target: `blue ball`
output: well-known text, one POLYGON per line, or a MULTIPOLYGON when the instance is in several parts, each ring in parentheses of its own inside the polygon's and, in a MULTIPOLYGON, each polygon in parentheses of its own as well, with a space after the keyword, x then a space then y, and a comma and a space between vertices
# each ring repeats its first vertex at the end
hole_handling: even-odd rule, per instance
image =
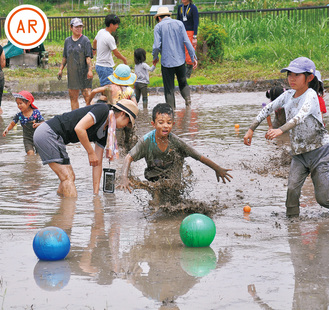
POLYGON ((60 228, 56 227, 47 227, 40 230, 35 236, 33 242, 33 249, 36 255, 40 260, 53 261, 64 259, 70 251, 70 242, 69 238, 65 232, 65 231, 60 228))

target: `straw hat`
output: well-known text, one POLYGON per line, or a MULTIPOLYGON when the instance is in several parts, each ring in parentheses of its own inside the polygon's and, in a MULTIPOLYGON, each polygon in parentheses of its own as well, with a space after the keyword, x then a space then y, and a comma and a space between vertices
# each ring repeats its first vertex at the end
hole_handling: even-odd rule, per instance
MULTIPOLYGON (((130 119, 131 124, 131 128, 134 125, 136 117, 138 113, 138 106, 131 100, 126 99, 122 99, 112 106, 119 110, 120 110, 128 114, 130 119)), ((128 127, 130 127, 129 125, 128 127)))
POLYGON ((157 13, 154 17, 155 19, 159 16, 168 15, 172 15, 172 13, 170 12, 168 7, 164 6, 160 7, 159 7, 157 11, 157 13))
POLYGON ((120 85, 126 86, 131 85, 135 83, 137 77, 136 74, 132 73, 131 74, 131 70, 129 66, 124 64, 119 64, 113 73, 113 74, 108 77, 108 78, 111 82, 115 84, 120 85))

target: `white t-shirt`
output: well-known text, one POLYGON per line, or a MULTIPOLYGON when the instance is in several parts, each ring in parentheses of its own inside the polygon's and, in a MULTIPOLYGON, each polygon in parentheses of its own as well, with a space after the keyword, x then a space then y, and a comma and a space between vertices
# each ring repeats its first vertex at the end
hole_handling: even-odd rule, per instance
POLYGON ((115 64, 111 52, 116 49, 117 49, 116 43, 114 38, 107 30, 103 29, 101 29, 97 34, 95 38, 97 42, 97 52, 96 65, 102 66, 105 67, 114 67, 115 64))

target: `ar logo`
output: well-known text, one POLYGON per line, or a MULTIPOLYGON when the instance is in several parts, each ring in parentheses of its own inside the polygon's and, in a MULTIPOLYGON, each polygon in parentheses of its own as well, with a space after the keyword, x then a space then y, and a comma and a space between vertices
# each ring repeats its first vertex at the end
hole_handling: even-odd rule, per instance
POLYGON ((35 47, 41 44, 46 38, 49 31, 49 25, 48 20, 46 16, 42 10, 35 6, 29 5, 22 5, 15 8, 10 12, 6 18, 5 25, 5 30, 7 38, 12 44, 20 48, 25 49, 30 49, 35 47))
MULTIPOLYGON (((31 29, 32 30, 35 32, 33 33, 37 33, 37 29, 36 31, 35 26, 37 25, 37 21, 35 20, 28 20, 28 24, 27 29, 28 27, 28 33, 31 33, 31 29)), ((19 31, 23 31, 23 33, 25 33, 25 29, 23 23, 23 22, 24 21, 20 20, 18 25, 17 34, 19 31)))

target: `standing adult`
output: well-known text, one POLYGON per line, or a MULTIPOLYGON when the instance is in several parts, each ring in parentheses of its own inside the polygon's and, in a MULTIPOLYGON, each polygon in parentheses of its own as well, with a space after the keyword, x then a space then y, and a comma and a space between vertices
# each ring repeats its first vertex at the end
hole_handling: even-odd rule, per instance
POLYGON ((154 66, 159 61, 158 54, 161 53, 161 69, 164 87, 165 101, 175 109, 175 96, 174 92, 175 88, 174 82, 176 74, 180 92, 187 106, 191 104, 190 91, 186 78, 185 57, 185 45, 193 62, 193 68, 197 68, 197 58, 192 45, 188 37, 183 22, 170 18, 171 14, 167 7, 159 7, 159 8, 155 17, 158 22, 154 29, 153 60, 154 66))
POLYGON ((0 116, 3 112, 3 111, 1 107, 2 98, 4 86, 5 81, 4 76, 4 72, 1 70, 6 66, 6 62, 5 53, 2 46, 0 44, 0 116))
POLYGON ((100 30, 97 34, 93 42, 93 52, 95 55, 97 50, 96 65, 96 71, 99 77, 100 83, 100 87, 111 83, 108 77, 112 74, 114 70, 113 68, 115 64, 112 56, 112 52, 117 58, 122 60, 124 64, 127 64, 127 59, 121 54, 117 48, 115 40, 111 33, 116 31, 120 23, 120 19, 117 15, 110 14, 105 17, 105 24, 106 28, 100 30))
MULTIPOLYGON (((192 44, 194 49, 196 49, 197 43, 197 35, 199 23, 199 15, 197 7, 194 5, 192 0, 182 0, 182 4, 178 6, 177 19, 182 21, 185 27, 188 36, 192 44)), ((185 47, 186 65, 186 74, 187 78, 190 78, 193 68, 193 63, 190 57, 186 48, 185 47)))
POLYGON ((90 40, 86 36, 82 35, 83 24, 80 18, 74 18, 71 20, 70 27, 73 35, 65 39, 62 63, 58 75, 58 79, 62 79, 62 73, 65 66, 67 64, 68 87, 72 110, 79 109, 79 103, 78 99, 80 89, 86 102, 88 101, 92 86, 92 79, 93 77, 91 59, 93 56, 90 40))

